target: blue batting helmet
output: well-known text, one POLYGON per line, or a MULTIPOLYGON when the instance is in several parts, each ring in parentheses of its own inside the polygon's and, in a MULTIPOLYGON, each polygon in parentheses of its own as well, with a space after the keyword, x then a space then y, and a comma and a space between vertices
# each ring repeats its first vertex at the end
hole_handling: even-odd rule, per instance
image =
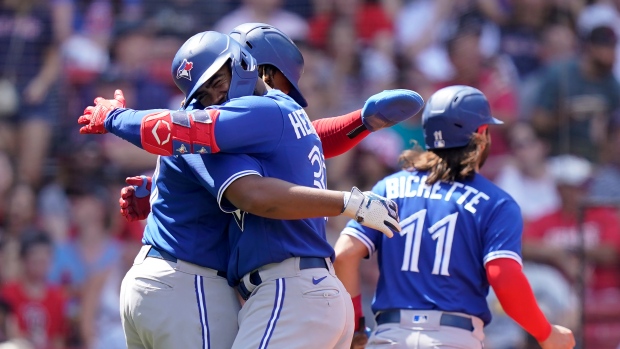
POLYGON ((290 38, 280 30, 270 25, 262 23, 246 23, 235 27, 229 36, 238 41, 256 60, 258 65, 270 64, 279 69, 290 82, 293 88, 289 94, 297 103, 303 107, 307 107, 308 103, 301 93, 298 86, 298 82, 303 72, 304 64, 304 60, 300 51, 290 38))
POLYGON ((171 72, 176 85, 184 94, 189 103, 198 89, 224 65, 230 60, 232 75, 230 87, 228 91, 228 99, 249 95, 253 93, 258 77, 258 73, 256 61, 237 41, 233 40, 227 35, 212 31, 205 31, 197 34, 189 38, 176 53, 171 68, 171 72))
POLYGON ((471 140, 472 134, 476 132, 479 127, 486 124, 503 124, 503 122, 492 117, 489 104, 483 93, 477 89, 467 86, 458 85, 443 88, 435 92, 427 102, 423 112, 422 119, 426 149, 453 148, 466 146, 471 140))

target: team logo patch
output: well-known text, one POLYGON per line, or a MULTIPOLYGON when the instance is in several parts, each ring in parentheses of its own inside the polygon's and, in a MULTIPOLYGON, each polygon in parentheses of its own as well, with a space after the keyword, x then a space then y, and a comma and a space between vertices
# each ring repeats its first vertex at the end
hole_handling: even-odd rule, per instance
POLYGON ((413 318, 413 322, 414 324, 427 323, 428 321, 428 316, 426 315, 414 315, 413 318))
POLYGON ((191 81, 191 72, 190 72, 193 68, 193 62, 188 62, 185 58, 177 70, 177 79, 184 78, 190 81, 191 81))
POLYGON ((443 140, 442 131, 435 131, 434 134, 434 139, 435 137, 434 143, 434 147, 437 148, 444 148, 445 146, 445 141, 443 140))
POLYGON ((237 211, 232 212, 233 217, 235 221, 242 232, 244 229, 244 220, 246 212, 239 210, 235 210, 237 211))
POLYGON ((188 151, 185 145, 186 144, 181 144, 181 146, 175 150, 179 153, 182 154, 184 154, 188 152, 188 151))

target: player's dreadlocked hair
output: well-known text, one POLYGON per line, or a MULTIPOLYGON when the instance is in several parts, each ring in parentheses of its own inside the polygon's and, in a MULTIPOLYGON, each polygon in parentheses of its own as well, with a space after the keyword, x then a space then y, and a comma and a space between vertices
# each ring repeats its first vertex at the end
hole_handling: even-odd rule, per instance
POLYGON ((405 150, 399 157, 399 161, 403 169, 411 171, 415 170, 424 171, 429 171, 426 183, 431 185, 438 181, 453 182, 457 180, 463 180, 470 179, 475 175, 477 162, 484 147, 479 146, 488 142, 484 135, 478 133, 474 133, 469 144, 463 147, 443 149, 433 149, 425 152, 417 143, 412 149, 405 150))
POLYGON ((270 76, 272 79, 276 72, 280 71, 278 68, 273 65, 269 64, 262 64, 264 65, 259 65, 258 68, 259 77, 262 78, 265 76, 270 76))

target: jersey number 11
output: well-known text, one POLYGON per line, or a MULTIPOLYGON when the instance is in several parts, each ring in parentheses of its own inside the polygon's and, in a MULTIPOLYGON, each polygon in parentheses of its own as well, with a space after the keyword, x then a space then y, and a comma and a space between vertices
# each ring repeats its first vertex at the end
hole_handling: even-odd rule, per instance
MULTIPOLYGON (((432 274, 439 275, 450 276, 448 271, 454 234, 458 211, 443 218, 431 226, 428 230, 432 237, 437 243, 435 251, 435 256, 432 274)), ((400 233, 401 236, 406 235, 405 247, 403 263, 401 269, 402 271, 419 272, 418 266, 422 237, 427 210, 423 209, 408 217, 401 222, 402 229, 400 233)))

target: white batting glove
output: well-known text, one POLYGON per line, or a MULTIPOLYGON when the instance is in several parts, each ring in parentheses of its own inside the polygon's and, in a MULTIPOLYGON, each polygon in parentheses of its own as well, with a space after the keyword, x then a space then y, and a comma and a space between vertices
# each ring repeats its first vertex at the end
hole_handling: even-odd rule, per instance
POLYGON ((401 228, 398 222, 399 221, 397 204, 393 201, 373 193, 369 191, 365 192, 361 192, 357 187, 353 187, 350 193, 345 192, 344 201, 344 208, 342 214, 355 220, 359 223, 370 228, 381 231, 385 235, 390 238, 393 236, 393 232, 400 232, 401 228))

